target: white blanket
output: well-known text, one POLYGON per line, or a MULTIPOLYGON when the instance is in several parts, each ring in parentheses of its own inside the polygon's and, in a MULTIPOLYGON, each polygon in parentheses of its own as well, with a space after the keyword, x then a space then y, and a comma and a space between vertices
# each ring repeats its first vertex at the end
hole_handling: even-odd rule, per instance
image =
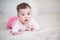
POLYGON ((58 28, 50 28, 45 30, 41 30, 38 32, 25 32, 22 34, 17 35, 13 35, 9 32, 11 31, 9 30, 0 31, 0 40, 60 40, 59 37, 60 37, 59 33, 60 35, 59 31, 60 29, 58 28))

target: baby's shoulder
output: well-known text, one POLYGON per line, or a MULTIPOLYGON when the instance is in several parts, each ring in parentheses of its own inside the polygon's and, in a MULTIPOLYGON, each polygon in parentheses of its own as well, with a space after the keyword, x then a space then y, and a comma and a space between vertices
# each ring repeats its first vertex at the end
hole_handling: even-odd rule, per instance
POLYGON ((18 19, 14 21, 13 24, 16 25, 14 24, 19 24, 19 23, 18 19))

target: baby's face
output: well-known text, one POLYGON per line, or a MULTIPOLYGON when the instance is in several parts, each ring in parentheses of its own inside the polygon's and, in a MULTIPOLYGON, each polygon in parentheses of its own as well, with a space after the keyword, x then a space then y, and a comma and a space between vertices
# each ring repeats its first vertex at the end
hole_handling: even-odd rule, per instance
POLYGON ((28 23, 31 18, 31 10, 28 6, 28 8, 22 9, 20 9, 18 15, 20 22, 24 23, 22 24, 28 23))

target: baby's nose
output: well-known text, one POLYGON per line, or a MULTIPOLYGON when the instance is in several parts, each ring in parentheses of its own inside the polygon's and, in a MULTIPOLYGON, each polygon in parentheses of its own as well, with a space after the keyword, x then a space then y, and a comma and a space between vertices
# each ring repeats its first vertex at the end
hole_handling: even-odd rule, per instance
POLYGON ((25 15, 25 18, 28 18, 28 15, 25 15))
POLYGON ((29 17, 25 16, 25 20, 26 19, 29 17))

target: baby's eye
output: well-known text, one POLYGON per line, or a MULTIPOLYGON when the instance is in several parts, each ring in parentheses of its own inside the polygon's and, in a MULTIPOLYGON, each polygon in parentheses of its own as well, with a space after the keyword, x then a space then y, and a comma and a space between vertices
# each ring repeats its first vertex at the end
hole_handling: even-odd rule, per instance
POLYGON ((24 14, 21 15, 24 16, 24 14))
POLYGON ((30 13, 27 14, 30 15, 30 13))

